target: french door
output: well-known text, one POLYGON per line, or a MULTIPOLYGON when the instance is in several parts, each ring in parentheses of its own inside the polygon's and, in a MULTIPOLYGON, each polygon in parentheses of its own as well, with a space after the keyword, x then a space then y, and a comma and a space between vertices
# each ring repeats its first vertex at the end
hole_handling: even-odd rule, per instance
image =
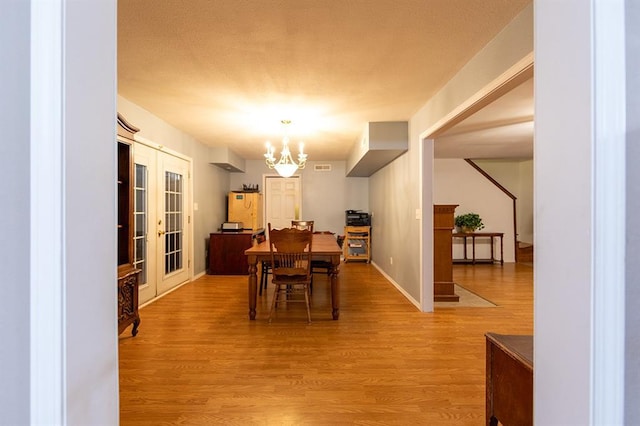
POLYGON ((134 144, 134 191, 135 195, 134 202, 134 265, 142 271, 140 275, 139 296, 140 303, 144 303, 152 299, 189 279, 190 255, 190 240, 188 224, 190 220, 190 207, 189 161, 139 143, 134 144))
POLYGON ((295 176, 288 178, 284 178, 277 176, 265 176, 265 181, 264 185, 265 191, 265 228, 269 222, 273 229, 287 228, 291 226, 291 220, 300 220, 301 216, 301 193, 300 176, 295 176))

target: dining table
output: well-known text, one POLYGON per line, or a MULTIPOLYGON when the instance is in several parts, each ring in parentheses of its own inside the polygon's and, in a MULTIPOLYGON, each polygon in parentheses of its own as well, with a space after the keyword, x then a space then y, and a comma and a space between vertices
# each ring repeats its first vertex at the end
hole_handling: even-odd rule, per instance
MULTIPOLYGON (((331 266, 329 271, 331 290, 332 318, 336 321, 339 317, 339 281, 338 277, 342 251, 334 235, 326 234, 314 233, 311 246, 312 256, 312 260, 321 260, 329 262, 331 266)), ((271 255, 268 239, 254 245, 244 252, 247 257, 249 267, 248 288, 249 310, 249 316, 250 320, 255 320, 256 316, 257 294, 257 266, 259 262, 271 260, 271 255)))

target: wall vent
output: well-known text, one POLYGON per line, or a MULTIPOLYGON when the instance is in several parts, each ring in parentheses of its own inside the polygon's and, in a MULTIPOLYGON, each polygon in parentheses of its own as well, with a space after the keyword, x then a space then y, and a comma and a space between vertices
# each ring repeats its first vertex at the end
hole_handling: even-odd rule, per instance
POLYGON ((328 172, 332 170, 332 165, 330 164, 315 164, 314 167, 314 171, 319 172, 328 172))

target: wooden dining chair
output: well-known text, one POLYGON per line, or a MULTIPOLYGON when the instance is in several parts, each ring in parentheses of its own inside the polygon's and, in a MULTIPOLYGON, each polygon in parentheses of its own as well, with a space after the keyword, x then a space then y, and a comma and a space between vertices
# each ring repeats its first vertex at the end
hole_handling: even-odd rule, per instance
MULTIPOLYGON (((312 220, 292 220, 291 222, 292 228, 294 228, 302 230, 308 230, 314 233, 314 221, 312 220)), ((312 264, 312 277, 309 290, 310 294, 312 293, 313 287, 313 261, 312 264)))
MULTIPOLYGON (((328 257, 323 259, 316 259, 312 260, 312 274, 319 272, 324 273, 330 275, 333 266, 330 258, 328 257)), ((322 234, 335 236, 335 233, 328 231, 315 231, 314 234, 322 234)))
POLYGON ((269 241, 272 269, 272 282, 275 286, 269 317, 269 323, 279 302, 302 302, 306 304, 308 322, 311 322, 309 295, 309 289, 311 281, 311 264, 312 232, 307 230, 300 230, 295 228, 271 229, 271 224, 268 224, 269 234, 269 241), (303 295, 303 299, 297 296, 303 295))
POLYGON ((313 232, 314 225, 314 221, 291 220, 291 224, 292 228, 294 228, 302 230, 307 230, 313 232))
MULTIPOLYGON (((260 272, 261 274, 259 286, 259 295, 263 295, 262 294, 263 289, 266 290, 268 282, 268 276, 271 272, 271 260, 264 260, 260 264, 261 268, 260 272)), ((258 244, 266 241, 266 236, 263 232, 256 237, 256 241, 258 244)))

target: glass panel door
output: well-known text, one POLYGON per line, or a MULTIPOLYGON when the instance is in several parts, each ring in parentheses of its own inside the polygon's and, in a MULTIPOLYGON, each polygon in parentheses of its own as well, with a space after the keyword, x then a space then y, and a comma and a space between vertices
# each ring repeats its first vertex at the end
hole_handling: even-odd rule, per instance
POLYGON ((165 174, 165 221, 166 225, 165 238, 165 258, 164 265, 165 274, 170 274, 183 268, 183 202, 183 179, 182 175, 172 172, 167 171, 165 174))
POLYGON ((147 166, 140 164, 135 164, 134 177, 134 267, 142 271, 139 276, 139 282, 143 283, 147 283, 147 220, 148 214, 147 210, 148 206, 148 183, 147 166))
POLYGON ((161 185, 160 202, 158 208, 158 218, 162 218, 158 223, 157 235, 158 235, 157 267, 159 279, 157 292, 162 293, 189 279, 189 247, 187 227, 189 216, 186 212, 186 208, 189 204, 189 186, 188 182, 189 164, 186 160, 158 151, 158 181, 161 185))
POLYGON ((143 304, 158 296, 156 264, 156 238, 154 234, 156 230, 157 192, 157 150, 140 143, 135 143, 133 152, 134 160, 134 266, 142 271, 139 280, 139 303, 143 304))

